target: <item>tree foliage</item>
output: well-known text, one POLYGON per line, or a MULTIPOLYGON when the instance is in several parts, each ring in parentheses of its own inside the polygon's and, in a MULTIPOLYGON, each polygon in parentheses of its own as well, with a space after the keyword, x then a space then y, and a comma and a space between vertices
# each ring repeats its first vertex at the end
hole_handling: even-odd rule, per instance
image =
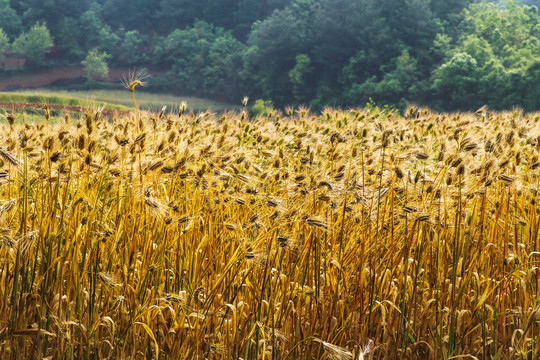
POLYGON ((81 63, 85 71, 87 79, 91 82, 97 80, 104 80, 108 78, 109 72, 109 68, 106 60, 110 57, 106 52, 101 52, 96 49, 91 49, 88 53, 85 59, 81 63))
POLYGON ((3 29, 0 28, 0 63, 2 64, 1 68, 4 68, 5 63, 1 60, 3 59, 10 48, 9 38, 7 34, 5 33, 3 29))
POLYGON ((0 23, 2 27, 6 34, 9 38, 13 39, 19 35, 23 31, 22 18, 18 15, 16 11, 7 4, 0 4, 0 23))
POLYGON ((177 29, 157 44, 154 53, 154 59, 156 63, 171 67, 171 74, 177 90, 185 94, 193 94, 227 98, 233 94, 238 85, 238 75, 241 68, 241 60, 244 49, 243 45, 228 32, 205 22, 200 21, 195 23, 193 27, 183 30, 177 29))
POLYGON ((47 27, 43 24, 35 24, 30 30, 19 35, 14 41, 12 47, 15 54, 26 57, 30 61, 34 63, 39 63, 44 58, 45 54, 49 52, 53 45, 53 40, 47 27))
POLYGON ((436 102, 439 107, 447 109, 463 107, 469 109, 486 104, 494 108, 508 108, 518 104, 528 110, 536 109, 539 102, 522 93, 524 89, 535 92, 529 78, 535 78, 540 54, 540 22, 535 8, 518 6, 515 2, 506 1, 498 4, 484 3, 471 5, 464 13, 464 25, 466 29, 455 44, 446 50, 445 59, 433 72, 433 89, 436 94, 436 102))
POLYGON ((79 63, 94 49, 110 54, 109 62, 119 65, 152 67, 168 73, 161 78, 173 81, 169 89, 185 94, 210 96, 235 101, 243 95, 272 100, 276 105, 305 104, 321 109, 324 105, 359 106, 369 101, 404 106, 412 102, 443 110, 472 109, 486 104, 496 108, 519 106, 529 110, 538 108, 537 85, 540 33, 538 9, 538 0, 202 0, 23 0, 0 0, 0 25, 13 45, 13 53, 30 59, 30 65, 41 65, 51 45, 45 38, 31 47, 30 34, 49 32, 55 43, 51 64, 58 60, 79 63), (36 22, 42 27, 40 31, 31 29, 36 22))

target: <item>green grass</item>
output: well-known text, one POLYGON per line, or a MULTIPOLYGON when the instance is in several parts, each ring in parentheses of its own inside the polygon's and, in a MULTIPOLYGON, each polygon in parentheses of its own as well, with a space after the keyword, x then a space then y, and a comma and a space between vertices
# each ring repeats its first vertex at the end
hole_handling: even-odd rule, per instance
MULTIPOLYGON (((55 100, 68 99, 93 103, 100 102, 118 104, 129 108, 133 108, 133 100, 129 91, 125 90, 99 90, 77 91, 70 91, 39 89, 25 90, 12 94, 21 96, 50 98, 55 100)), ((221 111, 236 108, 235 106, 207 99, 194 97, 181 97, 169 94, 156 94, 146 93, 142 91, 137 91, 135 93, 139 107, 146 109, 159 111, 165 105, 170 109, 178 108, 181 103, 185 102, 188 108, 195 111, 206 110, 221 111)))
POLYGON ((99 106, 109 110, 117 110, 126 111, 130 109, 124 105, 114 104, 98 99, 85 98, 74 96, 70 96, 68 92, 61 94, 54 94, 41 91, 34 91, 30 92, 0 92, 0 103, 18 103, 41 104, 45 102, 50 105, 72 106, 85 107, 95 107, 99 106))

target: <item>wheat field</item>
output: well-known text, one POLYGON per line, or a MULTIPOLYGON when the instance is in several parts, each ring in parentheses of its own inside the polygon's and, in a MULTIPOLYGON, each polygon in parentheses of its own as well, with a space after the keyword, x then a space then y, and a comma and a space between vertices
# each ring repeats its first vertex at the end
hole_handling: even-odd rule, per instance
POLYGON ((98 111, 81 114, 75 122, 23 124, 19 114, 6 114, 7 121, 0 125, 0 359, 506 359, 538 358, 539 228, 540 115, 516 111, 443 114, 410 107, 404 116, 392 111, 327 109, 318 114, 301 107, 250 120, 245 111, 221 114, 187 112, 183 106, 178 113, 135 112, 128 118, 105 119, 98 111))

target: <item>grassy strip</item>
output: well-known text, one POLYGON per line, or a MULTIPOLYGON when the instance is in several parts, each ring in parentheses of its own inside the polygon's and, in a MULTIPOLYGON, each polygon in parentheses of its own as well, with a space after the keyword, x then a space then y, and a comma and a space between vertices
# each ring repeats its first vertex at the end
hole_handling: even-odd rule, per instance
MULTIPOLYGON (((189 109, 196 111, 205 111, 203 110, 220 111, 239 108, 236 106, 202 98, 192 97, 184 97, 167 94, 159 94, 147 93, 143 91, 137 91, 137 102, 140 108, 158 111, 165 105, 169 109, 178 109, 180 105, 184 102, 188 105, 189 109)), ((123 90, 99 90, 77 91, 47 90, 49 89, 37 89, 35 90, 24 90, 15 94, 28 94, 31 96, 38 96, 49 97, 55 99, 70 98, 75 100, 91 102, 102 102, 118 104, 133 109, 133 100, 130 93, 123 90)))
POLYGON ((85 100, 81 98, 71 96, 67 93, 63 95, 57 94, 50 94, 39 92, 26 93, 10 92, 0 92, 0 103, 16 103, 39 104, 46 103, 50 105, 72 106, 90 108, 95 108, 102 107, 105 109, 110 110, 129 111, 129 108, 123 105, 113 104, 100 100, 85 100))

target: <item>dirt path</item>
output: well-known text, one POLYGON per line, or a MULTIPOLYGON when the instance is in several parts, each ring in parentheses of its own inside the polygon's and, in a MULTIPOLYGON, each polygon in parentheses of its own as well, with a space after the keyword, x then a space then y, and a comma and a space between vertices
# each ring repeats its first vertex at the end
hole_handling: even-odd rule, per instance
MULTIPOLYGON (((7 79, 0 79, 0 91, 6 91, 24 88, 42 87, 43 86, 49 85, 59 80, 70 79, 76 79, 84 77, 85 73, 82 66, 69 66, 52 68, 41 72, 20 74, 7 79)), ((110 69, 109 76, 109 81, 121 81, 123 74, 127 73, 129 69, 110 69)))

